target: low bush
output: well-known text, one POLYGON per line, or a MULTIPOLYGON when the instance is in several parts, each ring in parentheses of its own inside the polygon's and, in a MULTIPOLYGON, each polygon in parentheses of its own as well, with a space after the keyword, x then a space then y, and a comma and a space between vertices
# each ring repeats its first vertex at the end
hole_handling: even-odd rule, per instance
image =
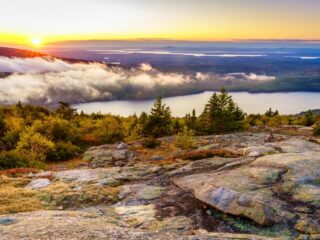
POLYGON ((30 161, 25 157, 13 151, 4 151, 0 153, 0 169, 2 170, 16 168, 24 168, 30 166, 30 161))
POLYGON ((178 147, 184 149, 190 149, 195 147, 196 145, 194 134, 194 132, 186 127, 184 127, 182 131, 183 132, 178 133, 176 137, 175 138, 174 144, 178 147))
POLYGON ((149 138, 145 139, 142 143, 142 146, 146 148, 152 149, 157 147, 161 145, 161 141, 155 138, 149 138))
POLYGON ((318 124, 314 127, 313 132, 313 134, 316 136, 320 136, 320 124, 318 124))
POLYGON ((47 159, 49 161, 63 161, 68 160, 77 156, 80 152, 81 151, 79 147, 74 145, 70 142, 59 142, 55 144, 55 149, 49 153, 48 152, 47 159))

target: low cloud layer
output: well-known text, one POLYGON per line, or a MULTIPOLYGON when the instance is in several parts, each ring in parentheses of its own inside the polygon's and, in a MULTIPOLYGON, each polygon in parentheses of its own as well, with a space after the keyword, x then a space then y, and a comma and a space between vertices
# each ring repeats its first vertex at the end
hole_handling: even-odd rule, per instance
POLYGON ((147 51, 139 49, 123 49, 121 50, 89 50, 91 51, 101 53, 123 54, 143 54, 164 55, 172 55, 183 56, 204 57, 209 57, 230 58, 235 58, 239 57, 243 58, 264 57, 268 56, 267 55, 260 53, 254 53, 250 54, 246 53, 230 53, 218 51, 216 51, 216 54, 210 54, 198 52, 179 52, 163 51, 151 50, 147 51))
POLYGON ((271 81, 276 79, 276 77, 274 76, 268 76, 264 74, 263 75, 259 75, 252 73, 248 74, 244 73, 230 73, 225 77, 233 79, 244 79, 252 81, 257 81, 261 82, 266 81, 271 81))
POLYGON ((171 72, 162 72, 155 69, 150 65, 146 63, 141 64, 138 68, 126 69, 119 66, 113 67, 98 63, 69 63, 58 59, 42 58, 12 58, 0 57, 0 72, 7 72, 12 73, 10 76, 0 79, 0 104, 14 104, 20 101, 24 103, 35 103, 40 104, 53 105, 60 101, 66 101, 72 103, 106 100, 129 99, 143 99, 153 97, 159 95, 171 95, 186 94, 195 91, 218 89, 223 86, 229 86, 233 84, 246 83, 254 81, 267 81, 276 79, 270 76, 262 75, 239 73, 220 75, 213 73, 203 73, 187 74, 171 72))

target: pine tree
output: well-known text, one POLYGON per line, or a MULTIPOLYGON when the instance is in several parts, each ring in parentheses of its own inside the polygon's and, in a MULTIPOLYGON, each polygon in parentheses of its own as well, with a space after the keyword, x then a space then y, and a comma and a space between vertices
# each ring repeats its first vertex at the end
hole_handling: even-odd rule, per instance
POLYGON ((76 114, 76 109, 72 107, 69 103, 64 102, 60 101, 62 102, 59 102, 59 106, 56 110, 56 112, 57 114, 62 116, 62 118, 69 120, 73 118, 76 114))
POLYGON ((186 114, 184 121, 185 119, 185 125, 186 125, 188 129, 195 130, 193 131, 197 130, 197 118, 195 109, 194 108, 192 112, 190 116, 190 114, 186 114))
POLYGON ((220 133, 233 131, 240 130, 243 124, 244 115, 242 111, 233 101, 231 96, 227 93, 225 89, 222 89, 220 94, 214 93, 205 107, 204 111, 200 117, 201 127, 204 132, 209 133, 220 133))
POLYGON ((278 110, 277 110, 273 112, 272 108, 269 108, 267 112, 266 111, 265 115, 270 118, 272 117, 280 115, 279 114, 278 110))
POLYGON ((307 126, 311 126, 315 123, 315 119, 314 115, 310 109, 305 115, 304 118, 304 125, 307 126))
POLYGON ((145 133, 154 137, 161 137, 166 135, 170 135, 172 132, 172 120, 171 113, 170 109, 166 105, 162 103, 162 98, 158 97, 155 102, 152 108, 145 127, 144 132, 145 133))

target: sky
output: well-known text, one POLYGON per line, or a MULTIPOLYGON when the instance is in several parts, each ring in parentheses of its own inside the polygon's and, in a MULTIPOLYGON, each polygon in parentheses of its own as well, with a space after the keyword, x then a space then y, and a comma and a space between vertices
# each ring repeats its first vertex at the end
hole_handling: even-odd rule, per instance
POLYGON ((39 39, 43 44, 52 42, 68 40, 115 39, 161 39, 206 41, 248 39, 320 39, 320 0, 314 0, 112 0, 0 0, 0 7, 1 11, 0 18, 0 43, 19 44, 27 45, 32 43, 39 44, 39 39))

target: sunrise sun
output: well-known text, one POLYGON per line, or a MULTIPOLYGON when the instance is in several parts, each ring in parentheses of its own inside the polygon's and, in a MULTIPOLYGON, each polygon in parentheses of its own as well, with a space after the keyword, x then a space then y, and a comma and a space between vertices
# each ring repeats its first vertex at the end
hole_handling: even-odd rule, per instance
POLYGON ((42 42, 42 40, 38 38, 32 38, 32 40, 31 41, 34 46, 40 46, 42 42))

